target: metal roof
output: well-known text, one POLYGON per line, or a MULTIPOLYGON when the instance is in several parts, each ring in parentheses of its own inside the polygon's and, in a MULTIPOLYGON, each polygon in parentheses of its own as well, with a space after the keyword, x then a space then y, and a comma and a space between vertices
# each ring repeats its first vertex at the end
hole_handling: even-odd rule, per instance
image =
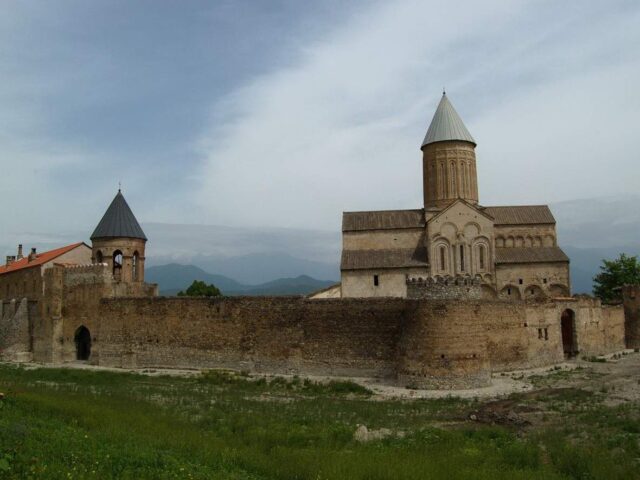
POLYGON ((120 237, 135 238, 147 240, 144 233, 120 190, 118 192, 91 236, 91 240, 99 238, 107 238, 120 237))
POLYGON ((544 263, 569 262, 567 255, 562 251, 560 247, 525 247, 521 248, 495 248, 496 264, 531 263, 544 263))
POLYGON ((421 208, 413 210, 399 210, 377 211, 343 212, 342 232, 353 231, 380 230, 423 228, 425 225, 424 212, 421 208))
POLYGON ((451 140, 458 140, 470 142, 476 145, 475 141, 467 129, 462 120, 448 99, 444 92, 424 139, 422 146, 437 142, 451 140))
POLYGON ((345 250, 342 252, 341 265, 341 270, 377 269, 386 268, 428 267, 427 254, 427 249, 423 247, 418 247, 413 249, 370 250, 345 250))
POLYGON ((555 219, 547 205, 524 205, 522 206, 489 206, 485 207, 484 212, 494 218, 494 224, 497 225, 552 224, 556 223, 555 219))

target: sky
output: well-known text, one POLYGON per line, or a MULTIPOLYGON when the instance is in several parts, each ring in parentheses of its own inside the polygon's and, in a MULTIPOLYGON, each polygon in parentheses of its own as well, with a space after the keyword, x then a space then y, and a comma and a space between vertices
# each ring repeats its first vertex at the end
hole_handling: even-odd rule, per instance
POLYGON ((296 0, 172 1, 16 1, 0 1, 0 245, 19 237, 77 232, 87 240, 120 185, 140 222, 339 230, 342 211, 419 208, 422 200, 421 144, 443 88, 477 142, 480 202, 486 205, 541 203, 637 193, 640 176, 640 120, 640 1, 418 1, 414 0, 301 2, 296 0))

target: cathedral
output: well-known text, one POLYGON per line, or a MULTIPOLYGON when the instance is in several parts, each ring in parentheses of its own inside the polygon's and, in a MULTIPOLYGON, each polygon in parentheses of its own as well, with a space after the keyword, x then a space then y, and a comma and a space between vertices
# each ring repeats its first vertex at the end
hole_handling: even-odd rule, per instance
POLYGON ((459 298, 472 291, 482 298, 523 299, 571 296, 569 259, 557 244, 556 223, 548 205, 500 206, 486 206, 479 202, 475 148, 477 144, 444 92, 421 146, 423 171, 423 209, 343 212, 340 297, 411 297, 416 284, 423 286, 423 297, 442 295, 443 291, 455 291, 459 298), (466 287, 455 290, 446 287, 466 287))

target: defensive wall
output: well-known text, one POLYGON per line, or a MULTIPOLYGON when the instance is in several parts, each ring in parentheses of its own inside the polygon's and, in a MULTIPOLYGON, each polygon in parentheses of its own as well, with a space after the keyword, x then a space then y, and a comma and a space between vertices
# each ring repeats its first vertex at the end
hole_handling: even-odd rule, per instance
MULTIPOLYGON (((78 353, 77 333, 81 327, 90 331, 90 363, 115 367, 228 368, 262 372, 378 377, 403 386, 434 388, 466 388, 488 385, 492 372, 551 365, 563 361, 566 354, 598 355, 621 350, 625 347, 625 335, 629 338, 629 321, 625 324, 622 306, 608 307, 589 297, 520 301, 476 299, 425 298, 413 299, 387 298, 308 299, 301 297, 237 297, 219 298, 155 297, 155 286, 114 282, 106 267, 99 265, 71 268, 53 267, 45 273, 46 295, 40 310, 34 302, 22 301, 3 302, 0 329, 0 348, 6 359, 57 364, 75 360, 78 353), (569 338, 563 330, 564 322, 570 329, 569 338)), ((638 305, 636 292, 635 299, 636 324, 638 305)))
POLYGON ((635 349, 640 348, 640 285, 628 285, 623 287, 623 301, 625 313, 625 339, 627 347, 635 349))

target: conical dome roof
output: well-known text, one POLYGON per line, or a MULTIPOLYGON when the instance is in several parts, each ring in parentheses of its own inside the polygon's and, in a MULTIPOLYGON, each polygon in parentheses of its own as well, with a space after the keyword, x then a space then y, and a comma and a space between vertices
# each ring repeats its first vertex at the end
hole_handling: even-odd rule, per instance
POLYGON ((91 240, 99 238, 104 238, 123 237, 147 240, 144 233, 120 190, 118 192, 91 236, 91 240))
POLYGON ((462 120, 448 99, 444 92, 442 97, 429 127, 421 147, 429 144, 442 141, 455 140, 467 141, 476 145, 475 141, 465 126, 462 120))

